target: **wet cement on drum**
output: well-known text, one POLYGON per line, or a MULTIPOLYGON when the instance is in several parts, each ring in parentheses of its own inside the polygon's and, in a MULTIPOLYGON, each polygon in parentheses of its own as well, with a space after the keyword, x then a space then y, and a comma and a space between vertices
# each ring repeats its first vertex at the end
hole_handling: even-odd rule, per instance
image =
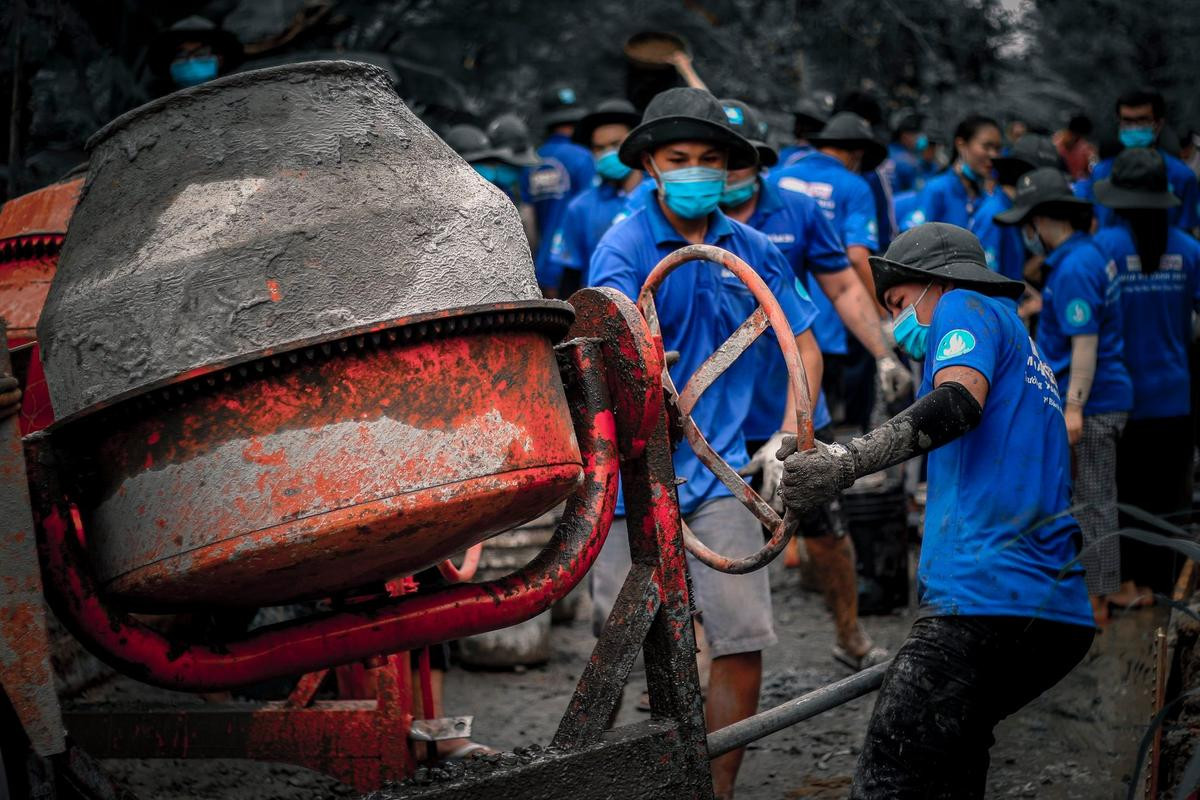
MULTIPOLYGON (((987 797, 1034 797, 1049 800, 1105 800, 1124 797, 1141 733, 1150 715, 1149 689, 1153 680, 1151 644, 1155 626, 1165 624, 1165 613, 1155 609, 1123 613, 1097 638, 1089 655, 1062 683, 997 728, 987 797)), ((475 714, 474 739, 502 749, 549 744, 595 642, 590 632, 590 603, 583 602, 574 623, 553 627, 551 658, 546 665, 517 672, 451 671, 446 684, 447 714, 475 714)), ((846 796, 873 702, 871 695, 763 740, 750 747, 739 782, 737 800, 835 799, 846 796)), ((163 800, 337 797, 348 790, 323 777, 299 768, 231 760, 191 762, 104 761, 109 770, 146 796, 163 800)), ((801 591, 797 574, 772 565, 776 627, 781 643, 765 652, 764 708, 849 674, 829 657, 833 628, 818 596, 801 591)), ((903 641, 914 615, 907 613, 863 620, 876 641, 893 650, 903 641)), ((162 699, 164 692, 119 680, 93 695, 162 699)), ((623 724, 647 719, 634 709, 635 692, 627 690, 619 720, 623 724)), ((645 685, 637 666, 630 685, 640 690, 645 685)))

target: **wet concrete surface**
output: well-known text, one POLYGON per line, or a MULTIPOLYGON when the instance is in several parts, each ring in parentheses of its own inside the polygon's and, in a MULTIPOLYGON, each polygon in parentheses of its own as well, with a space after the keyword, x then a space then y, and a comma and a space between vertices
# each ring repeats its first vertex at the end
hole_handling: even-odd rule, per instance
MULTIPOLYGON (((1154 677, 1151 649, 1155 626, 1165 624, 1166 613, 1153 609, 1119 614, 1097 639, 1086 659, 1058 686, 997 728, 987 797, 1033 797, 1058 800, 1123 798, 1134 765, 1138 743, 1151 714, 1151 694, 1154 677)), ((503 749, 549 743, 593 645, 586 601, 575 622, 553 627, 551 658, 545 665, 517 672, 451 671, 446 684, 446 713, 475 715, 475 740, 503 749)), ((874 699, 871 695, 761 741, 750 748, 739 783, 738 800, 834 799, 846 796, 874 699)), ((173 800, 196 798, 297 798, 345 796, 346 788, 304 769, 239 761, 167 762, 112 760, 103 763, 141 796, 173 800)), ((772 567, 779 645, 766 651, 762 706, 768 707, 849 674, 831 659, 832 626, 819 597, 801 590, 797 574, 772 567)), ((865 619, 869 630, 879 643, 894 650, 903 640, 914 616, 907 613, 865 619)), ((633 707, 645 682, 636 666, 618 721, 623 724, 646 718, 633 707)), ((108 699, 129 699, 141 692, 119 683, 96 693, 108 699)))

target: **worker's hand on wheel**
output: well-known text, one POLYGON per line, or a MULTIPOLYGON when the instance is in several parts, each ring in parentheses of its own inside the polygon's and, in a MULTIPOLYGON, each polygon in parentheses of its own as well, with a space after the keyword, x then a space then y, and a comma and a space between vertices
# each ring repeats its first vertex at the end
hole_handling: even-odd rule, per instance
MULTIPOLYGON (((794 441, 791 447, 791 454, 786 456, 780 493, 787 508, 802 513, 825 504, 855 482, 854 456, 841 444, 828 445, 817 440, 814 449, 796 453, 794 441)), ((780 450, 781 454, 788 452, 786 446, 780 450)))
POLYGON ((889 353, 876 360, 878 379, 883 400, 887 403, 892 403, 899 399, 912 385, 912 375, 893 354, 889 353))
MULTIPOLYGON (((775 456, 789 436, 780 430, 774 434, 753 454, 749 463, 738 472, 744 476, 761 473, 762 477, 759 492, 775 511, 782 514, 784 510, 782 499, 777 495, 784 469, 784 463, 775 456)), ((795 436, 790 436, 794 443, 795 436)))
POLYGON ((0 420, 4 419, 15 414, 20 410, 22 394, 17 379, 11 376, 0 376, 0 420))
POLYGON ((1080 406, 1072 404, 1067 404, 1064 414, 1069 444, 1073 446, 1079 442, 1081 438, 1083 430, 1083 411, 1080 406))

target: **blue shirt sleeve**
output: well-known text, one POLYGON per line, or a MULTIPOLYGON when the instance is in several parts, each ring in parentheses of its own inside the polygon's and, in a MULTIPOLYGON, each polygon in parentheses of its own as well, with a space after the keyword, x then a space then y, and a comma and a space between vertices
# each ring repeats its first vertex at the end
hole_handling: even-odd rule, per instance
POLYGON ((1090 269, 1088 264, 1068 261, 1058 267, 1063 271, 1055 282, 1054 301, 1054 313, 1063 333, 1069 337, 1073 336, 1098 334, 1100 330, 1099 318, 1104 302, 1106 275, 1101 271, 1090 269))
POLYGON ((644 277, 630 258, 616 248, 602 240, 591 257, 588 272, 588 284, 595 287, 612 287, 636 302, 644 277))
POLYGON ((939 302, 933 317, 929 334, 929 345, 926 358, 930 361, 929 374, 934 378, 942 369, 958 366, 969 367, 981 373, 989 383, 993 382, 1003 337, 994 312, 971 293, 959 290, 947 293, 939 302))
POLYGON ((1179 193, 1181 204, 1179 210, 1178 227, 1186 231, 1190 231, 1200 225, 1200 186, 1195 175, 1190 169, 1179 171, 1183 178, 1179 193))
POLYGON ((805 226, 802 232, 804 244, 803 254, 806 270, 813 272, 837 272, 850 266, 845 252, 845 248, 835 228, 813 200, 805 214, 805 226))
POLYGON ((586 249, 586 244, 583 240, 586 221, 581 204, 573 201, 568 207, 561 224, 555 233, 550 245, 549 260, 555 271, 560 274, 564 270, 583 271, 583 255, 586 249))
POLYGON ((878 230, 874 197, 865 181, 859 180, 853 183, 851 188, 846 192, 842 234, 845 246, 861 246, 873 251, 878 250, 878 230))

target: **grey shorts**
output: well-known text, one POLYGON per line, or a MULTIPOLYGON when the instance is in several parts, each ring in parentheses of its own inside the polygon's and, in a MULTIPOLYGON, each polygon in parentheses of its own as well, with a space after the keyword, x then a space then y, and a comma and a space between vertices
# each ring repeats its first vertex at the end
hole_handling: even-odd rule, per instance
MULTIPOLYGON (((716 571, 698 562, 689 554, 687 559, 694 595, 694 603, 701 616, 712 657, 759 651, 779 641, 773 629, 771 597, 767 570, 763 569, 743 575, 730 575, 716 571)), ((764 543, 760 522, 738 501, 730 496, 706 502, 684 519, 698 538, 715 551, 730 556, 743 556, 761 549, 764 543)), ((626 519, 615 519, 602 551, 588 576, 593 605, 593 631, 599 635, 631 566, 626 519)))

